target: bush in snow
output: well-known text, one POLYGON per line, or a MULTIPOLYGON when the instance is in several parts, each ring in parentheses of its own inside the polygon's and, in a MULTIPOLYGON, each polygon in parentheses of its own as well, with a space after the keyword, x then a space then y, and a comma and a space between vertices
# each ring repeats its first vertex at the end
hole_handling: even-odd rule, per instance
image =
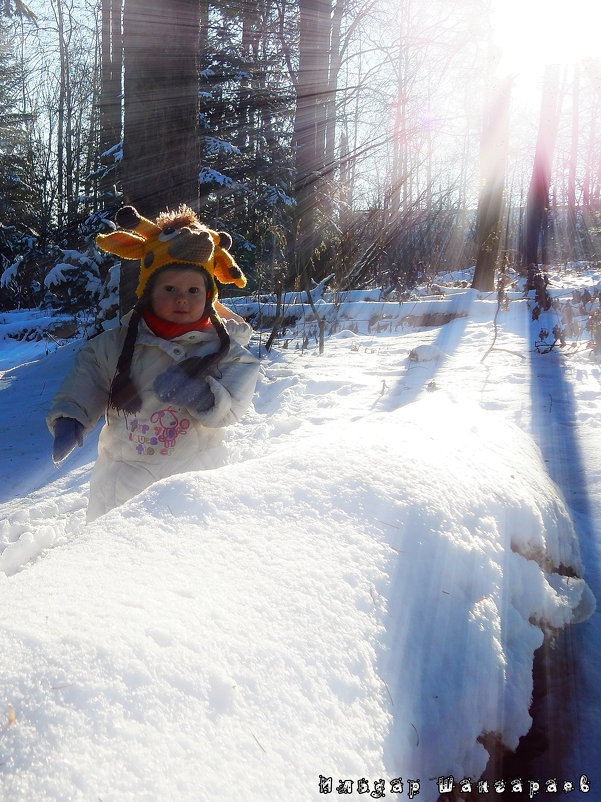
POLYGON ((43 282, 46 271, 56 259, 53 248, 44 249, 39 246, 37 238, 33 236, 27 237, 23 236, 16 241, 12 250, 10 261, 4 260, 3 271, 0 277, 0 286, 4 292, 6 309, 33 308, 40 305, 44 296, 43 282))
POLYGON ((102 283, 98 260, 98 253, 94 254, 94 249, 90 248, 91 253, 86 253, 75 250, 61 250, 62 260, 56 263, 47 273, 43 282, 46 291, 42 305, 44 307, 53 307, 71 311, 80 311, 94 307, 99 300, 102 283))
POLYGON ((95 328, 97 333, 116 326, 119 324, 119 296, 120 262, 112 265, 109 269, 102 288, 97 306, 97 312, 95 318, 95 328))
MULTIPOLYGON (((0 301, 5 309, 29 308, 38 307, 55 309, 62 312, 76 313, 80 311, 96 309, 108 274, 111 259, 97 249, 94 240, 96 234, 108 225, 105 214, 96 214, 81 221, 75 226, 53 232, 53 241, 32 235, 13 232, 9 245, 3 248, 3 240, 0 236, 0 251, 2 272, 0 276, 0 301)), ((7 240, 6 231, 3 239, 7 240)))
POLYGON ((554 297, 549 290, 549 280, 541 270, 538 279, 534 286, 535 296, 535 304, 532 309, 531 314, 533 321, 538 321, 542 324, 534 347, 541 353, 547 353, 558 346, 575 348, 583 341, 596 354, 601 354, 601 289, 597 287, 592 292, 588 289, 575 289, 569 298, 554 297))

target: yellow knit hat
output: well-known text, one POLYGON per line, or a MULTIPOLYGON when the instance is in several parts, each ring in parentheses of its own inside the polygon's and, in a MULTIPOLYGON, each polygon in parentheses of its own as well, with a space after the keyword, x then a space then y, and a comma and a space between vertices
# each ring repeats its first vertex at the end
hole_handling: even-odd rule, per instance
POLYGON ((203 268, 209 275, 214 286, 208 290, 211 304, 218 294, 215 279, 222 283, 232 283, 239 287, 246 286, 246 278, 229 252, 233 241, 228 233, 213 231, 199 221, 194 210, 182 204, 175 212, 166 211, 160 214, 155 223, 143 217, 131 206, 126 206, 118 211, 115 219, 121 230, 96 236, 96 244, 103 250, 124 259, 140 261, 140 274, 136 294, 141 297, 150 277, 161 268, 170 264, 203 268))

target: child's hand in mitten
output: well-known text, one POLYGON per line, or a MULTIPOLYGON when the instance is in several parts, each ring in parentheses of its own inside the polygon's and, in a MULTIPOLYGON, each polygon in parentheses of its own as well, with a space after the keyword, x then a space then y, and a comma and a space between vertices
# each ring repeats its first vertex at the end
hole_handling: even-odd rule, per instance
POLYGON ((56 466, 61 462, 72 452, 76 445, 83 446, 83 425, 78 421, 72 418, 66 417, 62 417, 57 419, 54 425, 54 438, 52 458, 56 466))
POLYGON ((159 399, 163 402, 185 407, 192 413, 204 413, 213 407, 215 399, 206 378, 192 379, 179 365, 175 364, 156 377, 153 386, 154 391, 159 399))

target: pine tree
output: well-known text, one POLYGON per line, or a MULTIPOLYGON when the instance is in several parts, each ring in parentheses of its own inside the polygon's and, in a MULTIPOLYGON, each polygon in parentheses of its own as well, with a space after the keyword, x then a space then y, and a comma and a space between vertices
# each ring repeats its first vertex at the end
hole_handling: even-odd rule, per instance
POLYGON ((271 33, 276 26, 274 5, 262 1, 212 8, 201 55, 200 116, 200 206, 202 216, 215 227, 228 229, 234 236, 236 255, 249 279, 248 289, 253 289, 257 281, 267 280, 270 284, 274 273, 283 268, 284 232, 291 228, 294 157, 290 147, 292 106, 288 72, 280 51, 273 48, 271 33))

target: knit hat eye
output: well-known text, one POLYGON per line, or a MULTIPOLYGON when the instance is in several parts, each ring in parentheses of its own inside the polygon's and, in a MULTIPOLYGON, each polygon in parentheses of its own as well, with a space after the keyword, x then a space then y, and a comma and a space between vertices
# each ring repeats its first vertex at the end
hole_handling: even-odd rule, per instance
POLYGON ((172 239, 178 235, 178 230, 172 227, 168 227, 164 228, 158 236, 158 240, 163 242, 172 239))

